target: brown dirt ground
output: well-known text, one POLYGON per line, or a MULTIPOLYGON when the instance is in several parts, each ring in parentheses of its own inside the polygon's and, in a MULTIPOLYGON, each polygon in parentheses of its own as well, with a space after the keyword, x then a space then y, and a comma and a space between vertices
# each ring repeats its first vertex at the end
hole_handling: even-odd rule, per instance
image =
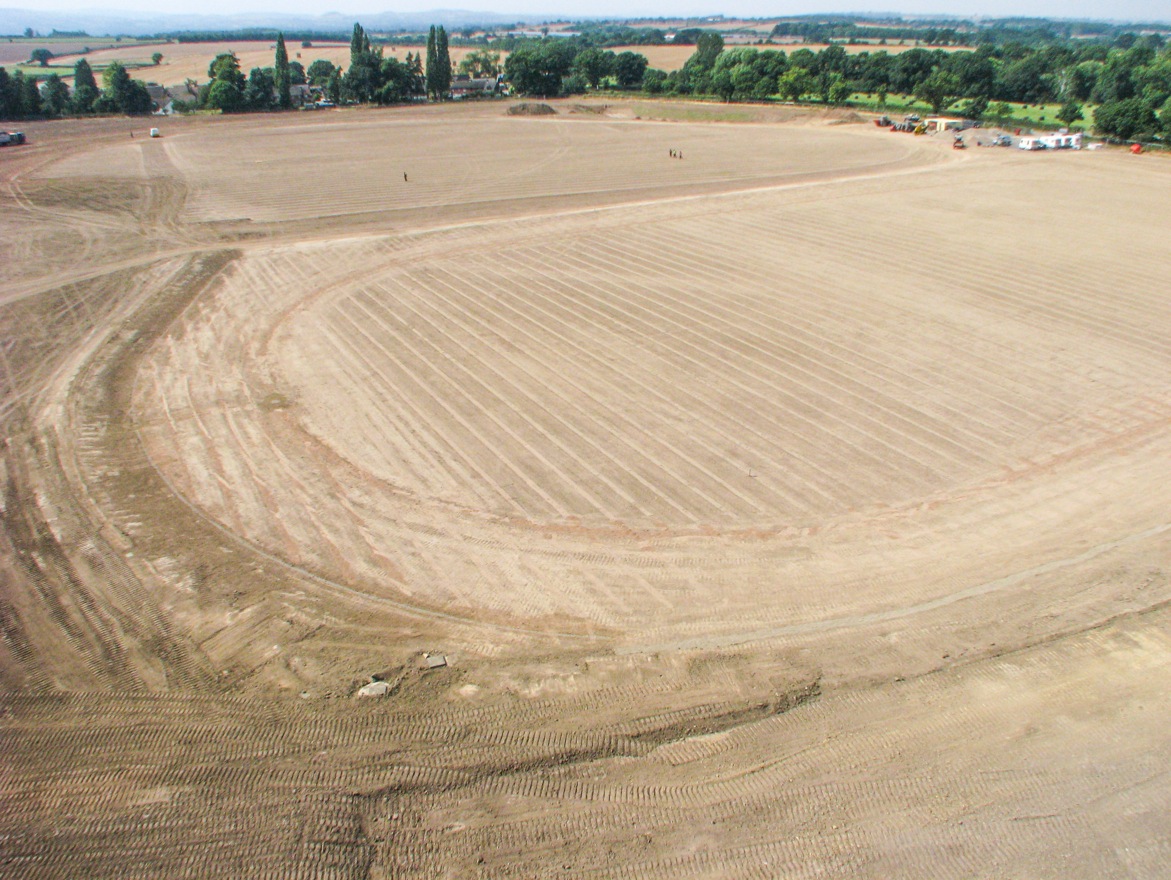
POLYGON ((5 151, 0 169, 0 486, 0 874, 15 877, 1163 877, 1171 747, 1171 540, 1166 477, 1171 448, 1171 352, 1164 230, 1171 164, 1110 151, 1035 156, 899 135, 793 109, 560 101, 555 118, 508 118, 503 104, 168 121, 162 139, 148 140, 141 119, 30 124, 30 145, 5 151), (389 683, 389 696, 355 697, 372 675, 389 683))

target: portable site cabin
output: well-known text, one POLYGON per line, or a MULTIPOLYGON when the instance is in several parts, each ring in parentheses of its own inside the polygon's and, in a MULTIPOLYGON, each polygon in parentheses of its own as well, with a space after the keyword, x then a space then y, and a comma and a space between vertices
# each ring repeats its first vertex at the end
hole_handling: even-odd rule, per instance
POLYGON ((1019 149, 1032 151, 1037 150, 1043 150, 1047 148, 1041 137, 1021 137, 1017 145, 1019 149))
POLYGON ((925 120, 925 124, 928 131, 940 132, 949 131, 964 131, 970 128, 976 127, 976 121, 959 118, 945 117, 930 117, 925 120))
POLYGON ((1060 133, 1055 134, 1042 137, 1041 140, 1047 149, 1069 149, 1080 150, 1082 146, 1082 134, 1060 133))

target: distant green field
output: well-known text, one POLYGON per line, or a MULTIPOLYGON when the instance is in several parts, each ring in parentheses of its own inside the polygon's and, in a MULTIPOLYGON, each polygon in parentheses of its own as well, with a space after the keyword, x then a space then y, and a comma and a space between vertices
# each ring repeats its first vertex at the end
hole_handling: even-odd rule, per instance
POLYGON ((6 67, 10 72, 17 67, 29 73, 40 71, 45 74, 62 71, 42 68, 38 65, 24 65, 33 49, 46 48, 56 56, 74 55, 83 53, 87 48, 90 52, 111 48, 158 44, 158 40, 140 40, 128 37, 118 38, 105 36, 101 37, 8 37, 0 38, 0 66, 6 67))

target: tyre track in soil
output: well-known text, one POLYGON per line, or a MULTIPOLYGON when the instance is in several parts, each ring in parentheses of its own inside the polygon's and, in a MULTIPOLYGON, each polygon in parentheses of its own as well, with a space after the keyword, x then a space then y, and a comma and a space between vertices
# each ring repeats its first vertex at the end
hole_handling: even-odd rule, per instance
MULTIPOLYGON (((735 198, 747 194, 783 191, 800 192, 810 189, 821 191, 843 181, 862 182, 948 170, 955 157, 928 158, 928 151, 920 151, 920 155, 899 160, 890 168, 875 172, 851 173, 840 179, 820 174, 811 175, 809 180, 772 182, 748 188, 722 183, 712 186, 700 194, 679 194, 682 184, 673 184, 657 197, 649 200, 636 192, 611 204, 567 208, 554 206, 518 217, 508 214, 508 223, 546 222, 582 216, 600 216, 640 208, 691 204, 729 197, 735 198)), ((283 244, 326 242, 338 238, 334 229, 323 233, 318 225, 307 231, 290 222, 286 232, 278 222, 240 230, 226 229, 221 239, 213 231, 202 229, 191 241, 177 246, 165 246, 146 257, 139 256, 113 260, 101 259, 101 268, 73 270, 48 282, 40 278, 9 285, 3 296, 5 300, 34 296, 65 281, 86 282, 102 276, 115 269, 137 269, 158 259, 189 255, 193 249, 206 250, 266 249, 283 244)), ((427 215, 419 225, 408 230, 407 235, 427 235, 492 229, 501 221, 494 216, 483 219, 454 221, 427 215)), ((359 229, 350 238, 383 239, 387 234, 384 227, 371 231, 361 229, 362 214, 353 218, 359 229)), ((47 166, 61 158, 55 155, 42 163, 47 166)), ((187 223, 180 226, 189 233, 194 225, 187 223)), ((184 200, 184 209, 190 202, 189 194, 184 200)), ((381 210, 374 216, 381 217, 385 212, 381 210)))
MULTIPOLYGON (((1124 667, 1129 660, 1117 653, 1132 637, 1112 623, 1103 629, 1062 639, 1040 654, 1031 650, 982 668, 973 679, 947 673, 950 684, 928 677, 908 686, 912 691, 893 700, 891 691, 836 695, 832 705, 818 703, 802 721, 820 753, 798 762, 776 756, 772 774, 752 773, 731 784, 672 782, 639 789, 619 781, 611 789, 615 810, 601 816, 576 814, 565 800, 580 797, 578 784, 563 785, 550 776, 513 779, 501 790, 442 793, 380 805, 382 819, 391 810, 402 828, 386 847, 384 858, 422 876, 438 867, 430 853, 446 852, 446 865, 485 856, 492 876, 524 876, 563 859, 570 876, 653 876, 774 876, 779 866, 783 875, 886 876, 911 868, 916 875, 968 877, 994 852, 1005 876, 1045 855, 1046 841, 1081 842, 1092 826, 1088 816, 1064 815, 1070 788, 1059 772, 1031 769, 1044 763, 1048 747, 1013 754, 1003 772, 981 770, 980 755, 967 755, 954 767, 944 751, 937 758, 956 780, 948 785, 937 772, 883 778, 879 769, 900 756, 912 739, 945 742, 995 718, 1007 723, 1036 715, 1012 713, 1013 706, 986 701, 975 711, 946 690, 964 680, 966 688, 1004 687, 1011 681, 1016 698, 1032 699, 1060 682, 1073 657, 1096 654, 1124 667), (673 829, 688 828, 702 838, 709 820, 720 829, 710 833, 711 851, 645 861, 627 845, 642 836, 689 849, 673 829), (624 831, 611 853, 620 869, 576 865, 571 842, 589 840, 594 858, 607 843, 607 828, 624 831), (881 819, 893 803, 927 832, 917 840, 908 833, 894 847, 881 819), (904 731, 886 732, 885 717, 909 711, 913 722, 904 731), (997 801, 1030 806, 1013 820, 990 806, 997 801), (797 781, 824 775, 830 761, 839 780, 797 781), (950 859, 934 860, 938 845, 954 845, 950 859), (817 730, 831 739, 817 744, 817 730), (840 727, 836 721, 859 718, 840 727)), ((1092 805, 1105 791, 1110 798, 1119 788, 1106 772, 1086 778, 1086 791, 1074 795, 1074 803, 1092 805)), ((1151 773, 1140 772, 1140 787, 1167 775, 1157 757, 1150 758, 1151 773)), ((781 732, 755 738, 760 744, 788 738, 781 732)), ((1167 796, 1145 788, 1153 804, 1165 804, 1167 796)), ((799 722, 795 715, 775 719, 782 728, 799 722)), ((1092 876, 1133 876, 1113 868, 1092 876)), ((1168 663, 1167 639, 1162 639, 1161 665, 1168 663)), ((1056 718, 1049 727, 1064 730, 1069 720, 1056 718)), ((610 782, 584 783, 604 792, 610 782)), ((1111 675, 1096 687, 1110 690, 1111 675)))
MULTIPOLYGON (((88 420, 95 418, 95 412, 76 412, 75 415, 82 424, 80 430, 81 436, 93 438, 99 441, 105 435, 110 433, 108 425, 95 425, 88 420)), ((118 833, 119 827, 108 823, 98 825, 97 830, 99 837, 111 837, 109 836, 122 837, 118 833)), ((147 744, 149 749, 153 751, 163 746, 165 739, 170 739, 170 732, 168 731, 151 738, 151 741, 147 744)), ((51 852, 48 859, 48 864, 43 866, 49 867, 49 873, 57 873, 62 866, 63 858, 55 858, 51 852)), ((121 676, 121 669, 118 669, 117 664, 111 663, 109 656, 103 656, 101 659, 107 669, 107 674, 114 670, 121 676)), ((109 791, 108 776, 99 776, 96 781, 98 788, 109 791)), ((83 754, 84 750, 74 750, 75 743, 68 743, 68 750, 76 757, 83 754)), ((232 756, 229 750, 226 754, 224 749, 218 749, 217 759, 227 758, 231 760, 232 756)), ((126 831, 130 831, 131 827, 137 832, 143 831, 142 825, 138 823, 133 823, 125 827, 126 831)), ((212 842, 206 838, 199 843, 206 845, 212 842)), ((547 748, 547 743, 540 743, 541 748, 547 748)), ((80 641, 85 641, 75 637, 75 642, 80 641)), ((255 752, 249 752, 249 757, 253 756, 255 752)), ((78 465, 78 470, 82 469, 82 465, 78 465)), ((197 739, 203 737, 203 735, 197 735, 197 739)), ((90 461, 84 464, 92 465, 90 461)), ((561 741, 558 741, 553 744, 556 745, 561 741)), ((66 745, 65 742, 60 745, 66 745)), ((124 854, 124 845, 122 848, 124 854)), ((117 683, 114 684, 118 687, 117 683)))
MULTIPOLYGON (((455 324, 482 345, 488 346, 488 339, 477 330, 471 306, 465 302, 457 306, 452 298, 468 296, 454 282, 454 276, 439 266, 439 271, 429 270, 426 280, 431 284, 430 292, 448 307, 440 312, 445 320, 455 324), (469 316, 466 321, 462 316, 465 309, 469 316), (447 293, 437 290, 440 285, 447 293), (447 280, 439 276, 439 272, 443 273, 447 280)), ((592 423, 593 433, 606 436, 611 444, 619 440, 630 447, 623 459, 645 457, 652 470, 662 470, 671 480, 678 481, 675 472, 651 452, 630 442, 633 425, 630 420, 622 417, 620 410, 606 415, 624 423, 629 430, 617 432, 603 422, 597 413, 578 404, 573 407, 579 419, 592 423)), ((741 495, 717 476, 708 472, 669 442, 654 437, 666 446, 668 453, 677 457, 712 481, 719 484, 739 500, 753 506, 754 512, 759 513, 764 510, 741 495)), ((623 463, 621 467, 625 483, 636 482, 643 493, 656 498, 661 491, 640 474, 639 469, 623 463)), ((533 385, 540 385, 532 370, 517 358, 510 356, 506 349, 497 354, 533 385)), ((588 400, 597 410, 603 409, 601 403, 582 386, 566 376, 561 379, 578 393, 578 400, 588 400)), ((692 485, 692 490, 717 509, 724 510, 723 505, 708 494, 692 485)), ((689 515, 688 508, 680 506, 676 509, 685 516, 689 515)))
MULTIPOLYGON (((941 445, 958 445, 931 426, 917 424, 924 419, 918 411, 907 416, 905 405, 890 400, 882 382, 863 385, 849 379, 825 363, 803 366, 802 354, 809 356, 811 346, 782 349, 780 359, 774 353, 779 338, 792 340, 792 330, 787 324, 779 327, 771 320, 748 324, 743 309, 733 312, 726 296, 701 303, 695 297, 685 300, 664 297, 661 291, 639 286, 637 293, 653 311, 676 312, 684 319, 698 314, 697 323, 732 328, 737 342, 750 356, 741 351, 740 356, 750 367, 761 368, 786 383, 814 393, 821 399, 839 403, 908 443, 923 447, 925 451, 948 459, 950 464, 966 463, 976 452, 969 446, 962 446, 954 453, 926 446, 916 433, 926 433, 941 445), (868 409, 876 409, 886 419, 870 417, 868 409), (759 329, 768 325, 770 332, 767 338, 759 329), (797 374, 809 385, 801 385, 796 379, 797 374), (836 401, 832 392, 839 392, 842 398, 836 401), (961 463, 954 457, 957 453, 963 458, 961 463)), ((614 241, 599 243, 599 249, 612 251, 614 267, 606 267, 611 277, 622 278, 624 269, 635 267, 644 272, 655 267, 645 256, 646 250, 634 250, 625 241, 620 249, 614 241)), ((721 275, 712 265, 702 267, 691 257, 695 250, 684 248, 678 253, 669 248, 664 248, 680 266, 687 266, 689 277, 696 279, 707 277, 713 285, 721 275)), ((763 289, 768 289, 766 278, 757 278, 763 289)), ((722 267, 728 275, 729 264, 722 267)))
MULTIPOLYGON (((790 379, 789 385, 798 385, 795 390, 779 385, 765 386, 760 383, 760 376, 742 365, 729 344, 714 336, 701 344, 688 331, 693 325, 674 315, 678 305, 669 302, 668 312, 656 311, 641 303, 636 295, 607 301, 604 288, 599 282, 576 276, 570 284, 578 293, 593 300, 604 310, 612 310, 633 327, 641 327, 650 339, 664 338, 663 351, 667 359, 688 364, 692 375, 703 377, 711 374, 711 362, 718 361, 723 367, 721 377, 753 403, 754 408, 768 412, 776 400, 784 401, 789 418, 804 425, 804 433, 831 438, 834 445, 849 450, 853 456, 867 462, 866 472, 879 477, 892 466, 888 459, 905 455, 887 441, 880 440, 883 450, 871 450, 863 439, 855 439, 851 435, 859 430, 855 420, 863 413, 855 413, 853 420, 821 408, 816 402, 822 399, 805 386, 790 379), (713 357, 707 346, 724 353, 719 357, 713 357), (656 331, 659 323, 670 330, 665 334, 656 331)), ((608 274, 605 269, 595 268, 595 273, 608 274)))
MULTIPOLYGON (((551 730, 526 730, 515 722, 542 713, 478 710, 460 714, 443 709, 419 722, 435 766, 371 768, 369 761, 318 769, 303 767, 304 759, 323 745, 342 750, 372 746, 381 753, 394 750, 397 719, 340 717, 323 722, 269 702, 259 707, 247 701, 114 696, 105 704, 86 696, 68 700, 27 695, 0 699, 0 730, 26 754, 38 757, 20 764, 21 785, 60 794, 45 783, 70 780, 78 757, 124 762, 111 770, 84 770, 76 780, 88 818, 64 817, 74 825, 63 833, 57 817, 78 805, 67 795, 46 800, 53 818, 30 822, 27 830, 13 829, 14 810, 4 809, 1 863, 14 876, 58 876, 117 872, 119 876, 152 875, 161 869, 169 876, 369 876, 377 841, 370 836, 369 804, 409 803, 401 815, 422 824, 428 811, 482 785, 510 795, 556 799, 592 788, 559 775, 603 760, 629 758, 629 739, 551 730), (186 787, 169 816, 149 801, 129 804, 128 781, 151 783, 163 781, 186 787), (93 723, 106 710, 122 720, 104 731, 93 723), (354 796, 354 790, 370 791, 389 778, 392 794, 354 796), (158 726, 148 732, 131 720, 136 714, 158 726), (24 730, 15 727, 12 712, 25 709, 24 730), (45 775, 56 755, 62 768, 45 775), (206 717, 212 707, 221 708, 214 721, 206 717), (176 725, 175 714, 190 721, 176 725)), ((569 876, 672 876, 728 872, 741 876, 770 876, 778 864, 791 876, 866 873, 866 850, 875 847, 874 830, 795 832, 788 838, 666 858, 626 850, 622 872, 596 866, 572 871, 569 876)), ((524 871, 525 859, 538 870, 559 862, 557 846, 633 822, 659 829, 687 827, 686 816, 712 801, 712 794, 670 785, 613 786, 608 797, 621 806, 608 816, 566 817, 542 828, 539 821, 523 827, 505 822, 489 841, 504 858, 522 843, 534 850, 499 868, 498 876, 524 871)), ((408 861, 410 872, 433 875, 475 855, 474 846, 445 829, 442 834, 421 830, 378 852, 387 862, 408 861)), ((922 790, 916 780, 891 786, 842 783, 833 800, 869 808, 916 797, 922 790)), ((686 733, 721 713, 710 706, 690 712, 664 712, 643 718, 633 729, 654 740, 658 729, 686 733)), ((1038 816, 1065 839, 1086 831, 1074 818, 1038 816)), ((717 798, 761 798, 759 783, 719 787, 717 798)), ((938 864, 939 876, 962 876, 963 860, 953 856, 938 864)), ((885 746, 872 738, 849 757, 851 771, 866 767, 860 753, 885 746)), ((823 797, 827 787, 803 786, 791 791, 799 800, 823 797)), ((1020 838, 1000 834, 1005 851, 1016 857, 1021 850, 1020 838)), ((571 705, 601 707, 591 698, 571 705)), ((562 703, 541 710, 553 716, 562 703)))
POLYGON ((38 508, 49 497, 37 486, 55 465, 52 438, 35 436, 30 427, 35 397, 71 351, 123 305, 125 289, 133 286, 133 274, 118 271, 91 288, 68 283, 38 300, 6 301, 0 308, 0 323, 7 339, 4 427, 11 433, 3 444, 5 481, 2 517, 9 546, 10 576, 4 604, 5 631, 10 648, 14 648, 28 676, 24 686, 41 689, 113 679, 129 684, 123 651, 117 643, 117 623, 84 582, 94 571, 94 560, 84 558, 92 548, 82 545, 72 560, 62 550, 57 532, 61 524, 46 519, 38 508), (73 647, 75 663, 64 661, 45 648, 59 642, 73 647))
MULTIPOLYGON (((32 417, 35 426, 24 461, 9 463, 11 501, 5 511, 19 511, 24 521, 9 518, 6 522, 31 585, 37 591, 41 605, 91 675, 90 687, 102 681, 119 690, 175 685, 202 689, 214 680, 205 662, 195 659, 191 646, 173 632, 171 625, 158 606, 158 597, 140 582, 141 573, 132 570, 124 536, 113 547, 106 537, 127 534, 91 501, 91 492, 109 500, 119 495, 102 481, 113 465, 124 462, 121 438, 95 450, 94 439, 107 436, 126 404, 113 387, 121 365, 109 352, 122 350, 114 339, 90 344, 96 349, 70 378, 48 386, 38 405, 46 414, 64 409, 64 416, 32 417)), ((201 268, 196 260, 188 264, 188 275, 165 273, 156 282, 191 296, 200 290, 201 268)), ((134 285, 128 298, 149 298, 154 290, 148 277, 144 285, 134 285)), ((137 342, 144 331, 140 328, 131 336, 137 342)), ((42 643, 46 656, 53 654, 46 643, 42 643)))
MULTIPOLYGON (((358 608, 382 608, 425 619, 441 620, 478 630, 520 634, 548 639, 587 643, 595 642, 599 636, 553 629, 545 630, 484 620, 471 613, 464 615, 431 608, 424 604, 393 599, 351 587, 267 551, 227 527, 190 500, 174 486, 164 472, 143 451, 142 455, 146 460, 153 476, 166 486, 166 493, 204 524, 209 526, 230 543, 276 565, 282 570, 292 574, 327 595, 341 600, 358 608)), ((222 251, 210 251, 207 259, 227 259, 222 251)), ((136 448, 143 449, 140 436, 136 440, 136 448)), ((161 335, 162 330, 156 330, 155 335, 161 335)))
MULTIPOLYGON (((557 330, 565 319, 560 316, 554 317, 552 310, 559 308, 556 296, 537 291, 557 289, 550 278, 547 284, 537 285, 529 284, 527 292, 542 303, 537 306, 531 298, 527 304, 530 314, 524 315, 500 298, 499 307, 509 308, 517 318, 531 320, 531 312, 539 312, 549 318, 540 328, 540 334, 557 340, 559 351, 572 350, 587 363, 595 363, 601 370, 608 372, 614 369, 614 364, 621 362, 631 368, 623 378, 642 393, 666 406, 680 405, 676 399, 667 397, 640 378, 640 371, 631 357, 606 341, 599 322, 591 321, 588 325, 597 336, 597 345, 583 346, 557 330), (594 352, 606 352, 605 361, 594 352)), ((675 388, 675 395, 688 395, 689 412, 700 412, 710 408, 710 403, 685 388, 675 388)), ((721 428, 718 420, 712 419, 706 427, 726 442, 735 443, 734 434, 721 428)), ((803 512, 808 512, 807 502, 798 491, 785 496, 786 505, 797 501, 797 508, 803 512)), ((732 416, 724 413, 724 419, 743 432, 740 437, 757 432, 732 416)), ((690 438, 691 442, 701 444, 712 455, 717 447, 713 442, 707 442, 701 434, 690 438)), ((829 497, 821 488, 808 482, 804 488, 813 493, 829 497)), ((580 304, 574 316, 579 324, 584 320, 580 304)), ((501 282, 496 282, 493 288, 500 294, 506 289, 501 282)), ((758 510, 757 502, 748 498, 745 503, 758 510)), ((686 458, 685 452, 673 450, 676 455, 686 458)), ((548 347, 552 348, 552 342, 545 342, 548 347)), ((718 477, 708 476, 718 482, 718 477)))
MULTIPOLYGON (((216 857, 217 850, 235 848, 242 838, 270 842, 254 851, 289 876, 299 876, 302 867, 343 869, 355 862, 368 869, 373 851, 365 830, 369 805, 434 792, 450 791, 570 764, 645 753, 646 749, 630 738, 488 725, 435 726, 435 717, 402 718, 392 710, 374 711, 363 721, 346 710, 324 720, 299 707, 283 712, 271 703, 197 696, 73 694, 46 698, 27 694, 0 699, 0 724, 17 755, 34 751, 47 757, 35 767, 20 762, 7 790, 33 808, 20 832, 6 834, 0 861, 15 877, 56 876, 64 869, 76 873, 114 856, 125 871, 166 852, 176 839, 198 847, 207 876, 223 876, 235 867, 216 857), (345 749, 385 748, 389 738, 395 745, 392 754, 404 754, 411 744, 431 746, 429 767, 345 759, 345 749), (315 767, 301 757, 327 752, 342 749, 343 765, 315 767), (70 817, 64 838, 50 819, 67 811, 70 817), (105 770, 82 769, 105 753, 113 756, 105 770), (291 832, 302 842, 291 859, 284 842, 291 832), (296 815, 290 816, 289 801, 297 802, 296 815), (91 719, 79 733, 76 722, 91 719), (75 723, 60 727, 72 715, 75 723), (232 791, 228 801, 218 793, 232 791)), ((180 877, 165 857, 153 868, 180 877)), ((10 813, 0 813, 0 834, 10 830, 2 827, 10 813)), ((558 722, 554 706, 540 708, 558 722)))
MULTIPOLYGON (((519 425, 514 429, 544 440, 543 444, 537 440, 521 441, 520 457, 536 458, 547 471, 557 476, 563 493, 584 497, 588 505, 611 521, 621 519, 589 485, 568 475, 557 461, 564 457, 570 458, 570 469, 588 469, 580 454, 573 449, 568 439, 562 440, 563 432, 548 428, 533 412, 548 416, 541 408, 524 405, 536 403, 531 394, 518 383, 512 382, 488 363, 482 363, 474 378, 482 391, 481 398, 489 403, 496 402, 495 411, 503 410, 512 415, 510 422, 519 425), (561 454, 554 461, 550 459, 544 448, 561 454), (517 395, 523 400, 520 404, 513 401, 517 395), (488 382, 479 374, 487 374, 488 382)), ((427 340, 432 349, 432 360, 425 361, 431 374, 458 384, 459 378, 445 373, 441 361, 449 347, 466 355, 462 360, 472 365, 478 361, 440 322, 452 320, 450 314, 439 317, 428 315, 404 299, 397 302, 406 314, 413 316, 437 335, 439 341, 427 340)), ((638 508, 638 501, 603 471, 595 471, 594 476, 629 506, 638 508)), ((593 446, 593 452, 617 465, 607 451, 590 438, 585 437, 560 417, 550 416, 566 431, 593 446)), ((373 313, 374 303, 367 306, 351 297, 352 306, 361 309, 393 339, 395 331, 389 327, 385 317, 373 313)), ((457 369, 471 380, 470 367, 457 363, 457 369)), ((497 454, 502 458, 510 460, 518 456, 515 447, 511 452, 497 454)))
MULTIPOLYGON (((107 386, 96 390, 105 407, 89 414, 82 436, 106 436, 105 449, 94 447, 81 456, 109 467, 110 460, 122 463, 113 476, 98 477, 95 482, 109 498, 143 496, 159 498, 158 490, 145 492, 136 482, 144 477, 142 448, 134 426, 128 423, 130 387, 139 355, 148 348, 151 341, 163 333, 172 315, 192 301, 203 288, 197 284, 172 284, 169 297, 162 297, 130 322, 141 329, 131 334, 129 345, 111 340, 107 345, 109 362, 96 369, 89 365, 97 380, 107 386)), ((429 612, 407 603, 385 601, 326 579, 250 545, 188 503, 172 486, 164 493, 180 501, 204 523, 212 525, 222 536, 309 582, 327 588, 328 593, 365 606, 372 604, 426 617, 429 612)), ((162 643, 158 655, 167 659, 165 666, 181 682, 206 685, 210 676, 205 658, 199 657, 193 646, 180 644, 166 630, 161 616, 148 612, 152 623, 165 628, 152 633, 152 640, 162 643)), ((115 660, 114 642, 108 640, 103 649, 86 645, 77 631, 71 639, 82 651, 91 670, 111 669, 128 684, 124 668, 115 660)), ((208 264, 195 270, 196 276, 217 274, 236 254, 221 250, 191 259, 208 264)), ((139 607, 149 609, 155 606, 132 575, 120 584, 123 592, 147 600, 139 607)), ((132 520, 111 524, 118 534, 136 530, 140 517, 131 513, 132 520)), ((430 613, 442 619, 463 623, 469 620, 440 612, 430 613)), ((107 585, 117 594, 120 581, 116 578, 107 585)), ((147 463, 152 475, 166 480, 157 470, 147 463)), ((139 533, 135 543, 143 543, 147 537, 139 533)), ((66 621, 62 614, 54 610, 55 619, 66 621)), ((536 635, 537 630, 515 630, 536 635)))
MULTIPOLYGON (((526 852, 528 843, 534 844, 533 850, 537 855, 550 840, 596 840, 598 831, 614 831, 635 824, 658 835, 682 824, 699 809, 709 812, 715 819, 751 817, 759 823, 776 818, 796 819, 785 807, 774 804, 757 817, 755 811, 763 794, 760 783, 754 786, 756 796, 745 799, 745 812, 735 813, 734 801, 752 792, 734 786, 693 797, 671 785, 648 787, 640 797, 626 784, 600 800, 614 804, 616 810, 579 818, 568 812, 564 799, 581 797, 580 788, 558 784, 555 779, 519 772, 510 764, 507 774, 486 777, 492 791, 500 791, 510 797, 542 798, 561 805, 555 826, 542 828, 540 819, 518 824, 507 821, 478 838, 452 838, 450 834, 410 831, 382 840, 381 860, 384 865, 397 865, 405 871, 433 871, 442 865, 453 866, 459 858, 473 859, 477 851, 500 854, 514 851, 515 846, 526 852), (725 802, 731 810, 711 808, 725 802)), ((245 787, 257 786, 261 779, 270 779, 274 789, 283 792, 313 790, 313 785, 330 787, 363 786, 382 782, 392 786, 395 794, 377 793, 369 811, 375 820, 381 818, 403 824, 411 819, 410 813, 451 802, 451 796, 464 797, 461 791, 475 791, 475 778, 437 769, 394 770, 390 778, 364 770, 340 773, 296 771, 293 776, 259 769, 246 772, 245 787), (385 815, 393 811, 400 813, 394 820, 385 815)), ((732 848, 637 866, 649 876, 661 876, 672 871, 694 874, 715 863, 747 868, 758 855, 767 853, 775 865, 781 854, 774 851, 779 844, 758 844, 741 849, 732 848)), ((198 766, 185 781, 190 786, 203 770, 203 756, 218 752, 213 740, 219 738, 241 743, 249 739, 238 732, 249 723, 248 715, 267 715, 247 701, 224 701, 224 706, 237 720, 230 729, 202 723, 194 733, 196 741, 205 743, 205 751, 185 756, 183 766, 198 766)), ((337 718, 336 737, 326 731, 334 725, 311 724, 303 726, 291 718, 287 730, 273 731, 266 743, 279 742, 288 736, 326 746, 348 745, 357 741, 352 732, 352 719, 337 718)), ((893 786, 863 787, 842 785, 835 799, 843 804, 888 803, 891 798, 912 800, 916 785, 900 781, 893 786), (868 791, 878 792, 882 797, 869 796, 868 791)), ((157 826, 175 831, 206 824, 206 818, 181 825, 173 821, 155 826, 135 820, 132 824, 109 821, 89 828, 88 833, 116 839, 120 833, 151 834, 157 826)), ((199 717, 216 701, 202 700, 198 708, 172 699, 143 696, 132 701, 140 707, 157 703, 169 712, 180 711, 184 717, 199 717)), ((233 763, 274 757, 273 745, 254 742, 248 748, 224 750, 233 763)), ((787 791, 786 796, 799 804, 826 800, 827 786, 807 787, 787 791)), ((317 812, 312 823, 343 839, 347 828, 342 816, 335 819, 324 818, 317 812)), ((862 832, 834 834, 840 844, 853 846, 856 853, 860 846, 875 843, 862 832)), ((156 750, 170 725, 160 717, 158 734, 146 737, 137 748, 156 750)), ((465 752, 468 743, 449 729, 436 733, 465 752)), ((211 835, 205 826, 198 845, 206 852, 211 835)), ((316 803, 320 811, 336 813, 344 809, 326 804, 316 803)), ((15 702, 27 709, 42 701, 27 698, 15 702)), ((241 834, 221 831, 223 841, 239 840, 241 834)), ((380 840, 363 831, 363 838, 377 848, 380 840)), ((808 846, 817 843, 798 836, 808 859, 808 846)), ((567 741, 562 735, 549 740, 556 747, 567 741)), ((120 698, 112 697, 97 701, 115 705, 120 698)), ((108 847, 91 847, 91 852, 109 853, 108 847)), ((54 748, 53 742, 40 742, 40 748, 54 748)), ((94 777, 94 785, 102 786, 103 779, 94 777)), ((370 735, 377 740, 379 730, 370 730, 370 735)), ((205 776, 203 783, 211 786, 212 778, 205 776)), ((184 781, 182 769, 176 783, 184 781)), ((242 781, 233 777, 238 790, 242 781)), ((593 871, 573 875, 595 875, 593 871)), ((89 702, 89 697, 72 702, 89 702)), ((235 773, 226 767, 220 772, 235 773)), ((870 743, 864 750, 876 748, 870 743)))
MULTIPOLYGON (((662 335, 655 323, 637 319, 618 301, 608 300, 604 292, 598 294, 598 285, 591 285, 579 276, 568 278, 555 278, 539 269, 529 267, 524 271, 528 274, 541 273, 546 281, 537 296, 551 307, 557 297, 551 293, 544 293, 544 288, 552 291, 567 289, 578 295, 578 311, 591 313, 597 333, 612 317, 607 310, 621 315, 626 324, 649 340, 656 340, 662 335), (592 287, 595 293, 588 293, 586 287, 592 287)), ((686 364, 689 375, 696 377, 696 384, 706 387, 711 384, 704 382, 703 377, 710 364, 703 360, 703 352, 688 353, 689 344, 684 341, 686 327, 676 326, 673 331, 681 333, 681 340, 671 348, 663 348, 660 353, 677 358, 677 363, 686 364)), ((812 470, 824 476, 826 472, 814 465, 810 456, 802 454, 796 433, 787 437, 786 450, 812 470)), ((807 484, 816 493, 824 495, 836 490, 837 486, 825 489, 810 479, 807 484)), ((514 273, 520 264, 509 254, 502 256, 501 262, 512 267, 514 273)), ((767 439, 760 429, 746 428, 746 433, 757 435, 762 440, 767 439)), ((700 396, 699 406, 711 410, 706 394, 700 396)), ((778 433, 792 430, 785 425, 772 426, 778 433)), ((835 479, 832 474, 826 479, 835 479)))

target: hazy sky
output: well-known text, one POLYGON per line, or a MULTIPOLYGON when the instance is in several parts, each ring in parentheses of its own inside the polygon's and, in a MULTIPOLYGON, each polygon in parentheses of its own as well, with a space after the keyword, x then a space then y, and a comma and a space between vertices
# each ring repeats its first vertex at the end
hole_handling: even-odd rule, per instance
POLYGON ((1064 0, 907 0, 869 5, 852 0, 810 0, 804 3, 793 0, 596 0, 443 0, 436 2, 413 0, 397 3, 386 0, 280 0, 178 0, 160 7, 158 0, 114 0, 79 4, 78 0, 20 0, 0 5, 45 10, 71 10, 81 8, 143 12, 215 14, 267 11, 312 14, 336 11, 350 18, 381 11, 407 12, 440 8, 488 11, 507 15, 530 16, 545 14, 550 17, 611 16, 617 17, 648 16, 658 17, 719 14, 759 18, 820 12, 846 12, 862 9, 886 9, 908 14, 940 13, 970 17, 1028 16, 1117 20, 1148 20, 1171 21, 1171 0, 1064 0))

